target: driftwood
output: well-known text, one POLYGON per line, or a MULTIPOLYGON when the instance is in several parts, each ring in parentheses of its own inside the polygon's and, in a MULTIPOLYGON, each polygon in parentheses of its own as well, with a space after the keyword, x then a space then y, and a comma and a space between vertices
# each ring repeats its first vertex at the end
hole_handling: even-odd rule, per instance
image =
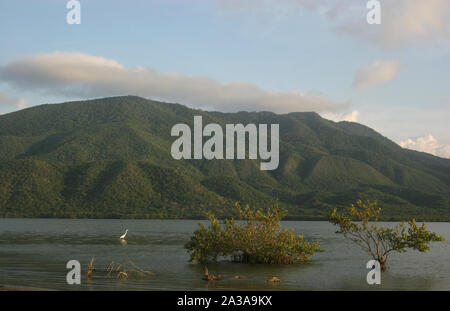
POLYGON ((205 267, 205 272, 203 277, 202 278, 203 280, 208 281, 216 281, 221 280, 221 275, 216 276, 212 275, 209 275, 209 272, 207 267, 205 267))
POLYGON ((87 274, 88 278, 92 277, 94 273, 105 273, 109 277, 113 275, 119 279, 127 279, 130 275, 135 274, 141 276, 145 276, 153 274, 153 272, 144 270, 137 267, 134 262, 128 259, 124 260, 119 264, 115 265, 114 260, 109 264, 106 269, 96 268, 94 266, 94 258, 92 258, 88 266, 88 270, 87 274))

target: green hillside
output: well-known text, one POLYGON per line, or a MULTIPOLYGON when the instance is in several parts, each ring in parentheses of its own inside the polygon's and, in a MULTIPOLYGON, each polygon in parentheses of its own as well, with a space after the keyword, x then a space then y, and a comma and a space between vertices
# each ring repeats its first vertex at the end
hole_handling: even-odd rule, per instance
POLYGON ((289 209, 289 217, 293 219, 322 219, 332 206, 345 207, 359 199, 378 199, 388 219, 395 219, 415 217, 428 220, 450 220, 450 160, 438 158, 428 154, 406 150, 369 128, 357 123, 328 121, 313 113, 292 113, 280 115, 268 112, 219 113, 190 109, 181 105, 158 102, 132 96, 126 96, 86 101, 43 105, 0 116, 0 217, 61 217, 200 218, 209 209, 220 215, 229 215, 233 201, 265 207, 276 202, 289 209), (280 123, 280 165, 275 171, 260 171, 259 160, 173 160, 169 150, 175 138, 170 136, 171 127, 179 122, 193 125, 193 115, 202 115, 204 124, 215 122, 222 125, 233 123, 280 123))

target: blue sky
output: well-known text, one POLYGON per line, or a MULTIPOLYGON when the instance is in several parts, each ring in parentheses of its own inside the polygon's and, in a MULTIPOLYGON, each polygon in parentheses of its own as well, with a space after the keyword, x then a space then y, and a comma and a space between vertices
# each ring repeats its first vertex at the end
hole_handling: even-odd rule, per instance
POLYGON ((81 25, 69 25, 66 21, 66 0, 4 1, 0 3, 0 113, 6 113, 34 105, 97 97, 132 94, 184 104, 194 107, 227 111, 246 110, 271 110, 279 113, 313 110, 330 119, 356 121, 370 126, 403 146, 436 154, 445 157, 450 157, 450 12, 450 2, 445 0, 410 0, 382 1, 382 25, 368 25, 366 21, 366 1, 342 0, 241 0, 136 0, 130 1, 108 0, 81 0, 81 25))

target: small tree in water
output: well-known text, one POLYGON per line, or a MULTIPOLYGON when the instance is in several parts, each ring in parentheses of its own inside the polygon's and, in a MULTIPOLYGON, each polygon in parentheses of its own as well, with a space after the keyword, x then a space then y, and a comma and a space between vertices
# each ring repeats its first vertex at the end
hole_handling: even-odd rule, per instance
POLYGON ((331 214, 329 221, 335 225, 339 226, 339 230, 335 233, 340 233, 358 245, 371 255, 373 259, 379 262, 382 271, 386 270, 389 255, 394 252, 405 252, 408 248, 424 252, 428 251, 430 242, 437 241, 444 241, 444 238, 433 232, 427 230, 425 224, 418 226, 415 219, 407 222, 403 222, 393 227, 383 227, 377 225, 378 217, 382 209, 377 207, 377 201, 372 202, 368 201, 364 203, 360 200, 357 203, 358 208, 353 205, 341 215, 338 214, 336 207, 331 214), (359 223, 354 222, 355 218, 359 223))
POLYGON ((305 242, 303 235, 295 235, 294 230, 282 229, 280 222, 287 212, 280 211, 276 205, 265 212, 258 209, 253 209, 248 206, 242 207, 235 203, 235 211, 243 223, 237 223, 234 218, 226 219, 222 225, 213 214, 207 214, 211 225, 207 228, 201 223, 189 242, 185 246, 191 256, 190 261, 202 263, 216 261, 220 257, 229 257, 235 261, 250 263, 289 264, 307 262, 314 253, 321 250, 318 242, 305 242))

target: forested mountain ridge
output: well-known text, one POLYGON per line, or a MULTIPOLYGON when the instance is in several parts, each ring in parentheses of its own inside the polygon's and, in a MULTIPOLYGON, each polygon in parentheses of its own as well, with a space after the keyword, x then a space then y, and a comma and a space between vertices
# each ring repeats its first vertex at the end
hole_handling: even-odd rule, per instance
POLYGON ((414 218, 432 220, 450 220, 450 161, 427 154, 404 149, 366 126, 357 123, 343 122, 336 123, 322 118, 314 112, 279 114, 268 112, 249 112, 225 113, 196 110, 177 104, 164 103, 131 96, 122 96, 102 99, 37 106, 0 116, 0 217, 135 217, 142 218, 165 217, 200 217, 207 210, 213 210, 220 215, 228 214, 234 201, 265 207, 276 202, 289 209, 289 217, 301 219, 323 219, 332 206, 345 207, 359 199, 378 199, 387 219, 414 218), (172 126, 179 123, 193 124, 194 115, 202 115, 204 124, 215 122, 219 124, 278 123, 280 127, 280 165, 275 171, 260 171, 259 160, 174 160, 170 155, 171 144, 176 138, 170 136, 172 126))

